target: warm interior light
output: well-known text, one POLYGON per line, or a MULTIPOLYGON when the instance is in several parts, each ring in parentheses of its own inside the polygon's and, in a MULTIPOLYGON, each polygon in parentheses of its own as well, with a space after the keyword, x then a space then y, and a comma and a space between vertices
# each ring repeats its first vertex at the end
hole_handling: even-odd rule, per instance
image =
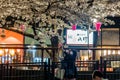
POLYGON ((8 51, 8 49, 5 49, 6 54, 8 51))
POLYGON ((109 51, 108 49, 108 55, 112 54, 111 53, 110 49, 109 51))
POLYGON ((14 49, 11 49, 10 52, 11 56, 14 56, 15 54, 15 53, 14 49))
POLYGON ((104 56, 108 55, 106 54, 106 50, 104 50, 104 56))
POLYGON ((118 50, 118 54, 120 55, 120 50, 118 50))
POLYGON ((2 56, 4 52, 1 48, 0 51, 0 56, 2 56))
POLYGON ((84 56, 84 60, 87 61, 88 60, 88 56, 84 56))
POLYGON ((115 54, 115 50, 113 50, 112 54, 114 55, 115 54))
POLYGON ((20 51, 20 49, 17 49, 18 54, 20 51))

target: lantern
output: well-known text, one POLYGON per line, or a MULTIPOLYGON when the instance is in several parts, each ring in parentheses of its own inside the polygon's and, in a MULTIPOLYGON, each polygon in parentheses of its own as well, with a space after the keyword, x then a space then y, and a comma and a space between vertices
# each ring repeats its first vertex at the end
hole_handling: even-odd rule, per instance
POLYGON ((102 23, 100 22, 96 22, 95 25, 96 31, 98 31, 98 37, 100 35, 99 30, 100 32, 100 28, 102 23))
POLYGON ((72 30, 76 30, 76 25, 72 25, 72 30))

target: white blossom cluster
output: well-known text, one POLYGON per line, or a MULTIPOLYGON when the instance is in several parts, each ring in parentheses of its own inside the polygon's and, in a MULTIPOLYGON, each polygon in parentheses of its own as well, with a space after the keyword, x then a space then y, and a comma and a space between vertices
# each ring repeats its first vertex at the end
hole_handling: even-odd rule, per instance
POLYGON ((70 28, 72 27, 68 24, 70 23, 88 27, 93 24, 93 19, 96 19, 106 25, 108 24, 112 24, 112 25, 116 24, 112 21, 105 18, 108 16, 120 16, 120 1, 118 0, 0 0, 0 27, 8 26, 9 27, 17 27, 18 30, 20 24, 24 24, 26 28, 26 29, 30 27, 31 27, 31 23, 33 28, 34 26, 35 28, 35 31, 42 31, 40 32, 45 33, 44 35, 48 33, 53 34, 49 32, 53 31, 50 29, 52 29, 55 31, 61 28, 67 27, 70 28), (7 25, 11 22, 13 22, 13 25, 7 25), (6 19, 9 17, 11 17, 10 21, 6 19), (32 25, 35 24, 38 23, 38 25, 33 25, 35 26, 32 25), (44 31, 43 29, 44 27, 44 31))

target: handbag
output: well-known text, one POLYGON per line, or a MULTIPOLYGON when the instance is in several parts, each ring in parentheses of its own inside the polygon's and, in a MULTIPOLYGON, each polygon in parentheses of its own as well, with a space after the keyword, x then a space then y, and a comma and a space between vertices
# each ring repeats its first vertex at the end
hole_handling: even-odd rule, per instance
POLYGON ((63 79, 64 78, 65 70, 60 68, 56 68, 55 71, 56 69, 55 73, 55 77, 59 79, 63 79))

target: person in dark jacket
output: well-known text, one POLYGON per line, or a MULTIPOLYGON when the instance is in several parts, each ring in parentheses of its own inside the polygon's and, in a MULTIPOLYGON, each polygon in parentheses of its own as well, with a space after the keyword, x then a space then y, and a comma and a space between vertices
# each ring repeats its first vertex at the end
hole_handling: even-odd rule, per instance
POLYGON ((77 52, 74 50, 68 49, 70 50, 65 50, 64 55, 65 53, 64 60, 62 62, 62 66, 65 70, 65 75, 64 76, 65 80, 75 80, 76 78, 77 72, 75 64, 77 52))

